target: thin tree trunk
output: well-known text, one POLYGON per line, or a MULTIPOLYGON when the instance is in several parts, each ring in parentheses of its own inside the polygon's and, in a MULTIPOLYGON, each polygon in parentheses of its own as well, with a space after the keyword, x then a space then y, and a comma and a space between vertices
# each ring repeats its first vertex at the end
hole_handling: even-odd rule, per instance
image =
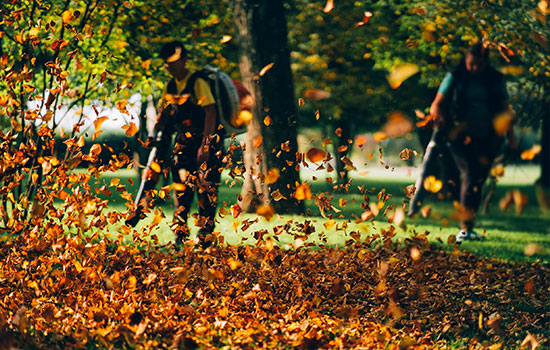
POLYGON ((243 83, 248 90, 254 95, 256 103, 253 112, 254 117, 249 126, 246 141, 245 160, 246 170, 242 206, 249 206, 254 192, 262 202, 270 202, 270 193, 278 190, 285 199, 271 202, 277 212, 303 212, 303 205, 295 200, 293 196, 295 185, 299 180, 298 164, 296 160, 297 148, 296 112, 294 91, 290 63, 290 52, 288 47, 286 21, 282 0, 234 0, 234 13, 240 47, 240 65, 243 83), (259 177, 260 173, 266 175, 270 169, 278 169, 281 177, 268 187, 259 177), (262 137, 262 144, 259 148, 253 145, 258 143, 259 137, 262 137))

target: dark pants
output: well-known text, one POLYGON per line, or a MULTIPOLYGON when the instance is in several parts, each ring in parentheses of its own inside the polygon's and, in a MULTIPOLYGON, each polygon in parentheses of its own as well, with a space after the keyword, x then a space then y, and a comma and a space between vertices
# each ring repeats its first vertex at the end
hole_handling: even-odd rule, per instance
MULTIPOLYGON (((156 187, 160 174, 153 172, 152 163, 157 163, 163 169, 170 168, 174 183, 175 206, 174 223, 173 229, 183 235, 188 234, 187 221, 195 192, 197 192, 199 205, 198 222, 203 233, 210 233, 214 230, 218 188, 220 181, 222 166, 223 135, 218 135, 218 142, 213 143, 209 150, 209 159, 205 168, 201 169, 197 161, 197 155, 199 150, 201 138, 196 137, 192 140, 187 139, 183 142, 176 142, 175 148, 172 148, 172 133, 160 133, 156 141, 155 146, 150 155, 141 185, 136 198, 137 209, 135 215, 126 222, 130 225, 135 226, 142 216, 143 211, 151 202, 150 192, 156 187)), ((182 139, 178 135, 176 139, 182 139)))
POLYGON ((481 141, 473 141, 467 144, 462 143, 452 144, 450 148, 453 157, 460 172, 461 180, 460 203, 462 207, 459 211, 462 229, 468 230, 472 230, 474 226, 474 220, 482 198, 482 188, 488 176, 494 160, 498 152, 500 140, 495 137, 489 137, 485 140, 481 141))
POLYGON ((211 233, 215 226, 215 218, 217 205, 218 189, 220 182, 222 163, 221 141, 209 150, 210 155, 205 169, 201 169, 200 164, 197 164, 197 155, 200 145, 194 144, 181 145, 178 152, 175 156, 171 168, 172 177, 175 184, 175 204, 176 210, 174 216, 174 222, 176 225, 176 229, 180 228, 186 231, 187 221, 195 192, 197 193, 199 210, 198 215, 198 223, 203 233, 211 233))

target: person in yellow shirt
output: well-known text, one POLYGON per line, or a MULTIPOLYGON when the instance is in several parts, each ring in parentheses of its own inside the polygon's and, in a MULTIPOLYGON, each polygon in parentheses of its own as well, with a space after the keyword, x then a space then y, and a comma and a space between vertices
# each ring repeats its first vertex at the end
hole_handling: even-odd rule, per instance
MULTIPOLYGON (((154 130, 156 134, 156 152, 152 152, 148 168, 144 173, 144 179, 140 192, 151 191, 158 180, 162 168, 170 168, 174 183, 175 195, 175 208, 173 227, 176 237, 175 244, 181 244, 189 235, 187 221, 195 191, 198 195, 199 212, 196 220, 200 228, 198 238, 203 247, 209 246, 213 239, 212 233, 214 228, 218 189, 222 167, 223 128, 218 128, 215 100, 207 82, 196 73, 187 68, 187 52, 182 43, 177 40, 166 44, 161 49, 160 56, 165 62, 164 66, 172 78, 165 86, 159 105, 160 111, 154 130), (172 147, 172 138, 175 133, 175 146, 172 147)), ((143 211, 150 201, 150 197, 146 196, 142 201, 140 193, 135 200, 138 201, 135 215, 125 222, 134 227, 143 215, 143 211)))

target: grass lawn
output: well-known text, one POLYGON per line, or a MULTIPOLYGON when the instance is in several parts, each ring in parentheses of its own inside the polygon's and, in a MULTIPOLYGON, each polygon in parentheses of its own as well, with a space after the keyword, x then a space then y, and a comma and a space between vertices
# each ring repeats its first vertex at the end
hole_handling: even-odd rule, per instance
MULTIPOLYGON (((230 215, 219 217, 216 229, 227 243, 232 245, 242 243, 255 244, 254 232, 265 230, 270 233, 263 238, 273 236, 275 226, 290 224, 289 231, 299 235, 303 224, 307 221, 316 229, 305 241, 306 244, 325 245, 343 245, 352 238, 351 233, 358 232, 364 235, 379 233, 381 229, 387 229, 391 225, 381 212, 373 221, 355 222, 363 211, 360 206, 364 199, 358 188, 362 186, 367 190, 371 201, 376 201, 377 195, 383 188, 391 196, 388 203, 399 207, 408 201, 403 191, 406 186, 414 183, 417 169, 411 168, 386 169, 381 166, 351 173, 352 184, 347 192, 335 192, 332 186, 325 180, 326 176, 324 172, 316 172, 306 169, 300 176, 310 184, 314 195, 324 193, 328 198, 333 197, 331 204, 341 212, 332 212, 333 221, 321 216, 314 199, 306 201, 308 215, 293 215, 275 216, 269 223, 265 218, 252 214, 242 214, 235 218, 230 215), (318 178, 314 182, 313 175, 318 178), (343 206, 341 200, 347 203, 343 206)), ((542 214, 537 205, 532 184, 538 175, 538 168, 531 166, 511 166, 506 169, 504 177, 500 179, 488 213, 479 214, 476 231, 485 234, 486 240, 482 242, 464 242, 460 248, 470 250, 479 256, 514 261, 550 262, 550 216, 542 214), (509 190, 518 190, 527 195, 528 201, 527 206, 520 214, 516 214, 513 207, 510 211, 502 212, 497 203, 509 190)), ((449 237, 458 233, 458 223, 452 201, 440 201, 434 196, 424 201, 431 209, 430 217, 406 218, 401 226, 396 229, 396 239, 404 239, 415 233, 428 233, 429 241, 446 245, 449 237)), ((160 206, 166 218, 152 230, 162 244, 173 240, 173 234, 168 225, 172 217, 173 209, 172 201, 168 200, 160 206)), ((240 185, 230 186, 232 179, 223 177, 224 184, 220 187, 219 206, 227 208, 237 202, 237 196, 240 192, 240 185)), ((99 182, 108 184, 113 177, 120 178, 130 192, 135 193, 139 184, 139 176, 133 171, 121 171, 115 174, 105 174, 99 182), (128 180, 133 181, 133 186, 128 180)), ((282 246, 295 244, 295 236, 284 233, 275 237, 282 246)), ((125 210, 124 201, 114 195, 110 199, 110 207, 114 210, 125 210)), ((138 225, 138 229, 151 223, 153 214, 151 214, 138 225)), ((189 221, 193 233, 197 231, 192 218, 189 221)), ((196 203, 191 212, 196 212, 196 203)))

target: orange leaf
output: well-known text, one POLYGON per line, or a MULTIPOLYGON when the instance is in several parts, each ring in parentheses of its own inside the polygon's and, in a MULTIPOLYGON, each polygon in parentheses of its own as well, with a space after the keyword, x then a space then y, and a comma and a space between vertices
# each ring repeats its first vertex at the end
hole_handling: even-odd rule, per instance
POLYGON ((307 183, 303 183, 297 187, 295 192, 294 195, 295 199, 300 200, 308 200, 312 198, 311 191, 309 186, 307 183))
POLYGON ((272 206, 270 205, 265 204, 258 206, 256 210, 256 214, 263 217, 268 221, 269 221, 273 218, 274 214, 274 210, 272 206))
POLYGON ((94 126, 96 130, 99 130, 101 126, 105 120, 110 119, 106 116, 105 116, 97 118, 94 122, 94 126))
POLYGON ((539 145, 534 145, 533 147, 529 149, 522 152, 521 155, 521 159, 524 160, 530 160, 534 159, 535 156, 541 152, 541 146, 539 145))
POLYGON ((387 140, 388 136, 383 132, 379 131, 380 132, 375 132, 373 135, 374 140, 377 142, 384 141, 382 140, 387 140))
POLYGON ((327 2, 323 10, 323 12, 328 13, 332 11, 334 7, 334 3, 333 0, 327 0, 327 2))
POLYGON ((330 98, 331 95, 330 92, 319 89, 309 89, 304 92, 304 95, 307 99, 315 101, 319 101, 330 98))
POLYGON ((256 137, 253 141, 253 147, 255 148, 259 148, 262 144, 263 138, 262 136, 260 136, 256 137))
POLYGON ((262 68, 259 73, 259 76, 264 76, 274 65, 274 63, 271 63, 267 65, 262 68))
POLYGON ((273 184, 277 181, 280 176, 280 172, 279 169, 275 168, 271 168, 266 175, 265 179, 265 183, 268 184, 273 184))
POLYGON ((135 123, 131 122, 128 124, 123 126, 122 129, 126 130, 126 135, 130 137, 135 135, 139 130, 135 123))
POLYGON ((370 19, 373 15, 371 12, 367 11, 365 13, 364 11, 364 16, 361 22, 359 22, 355 25, 359 26, 362 26, 368 23, 370 19))
POLYGON ((314 147, 309 149, 306 153, 306 158, 310 161, 314 163, 320 162, 321 161, 325 159, 326 155, 326 154, 323 150, 314 147))
POLYGON ((158 163, 153 161, 150 166, 150 167, 154 172, 159 173, 160 173, 162 169, 161 168, 161 167, 158 163))

